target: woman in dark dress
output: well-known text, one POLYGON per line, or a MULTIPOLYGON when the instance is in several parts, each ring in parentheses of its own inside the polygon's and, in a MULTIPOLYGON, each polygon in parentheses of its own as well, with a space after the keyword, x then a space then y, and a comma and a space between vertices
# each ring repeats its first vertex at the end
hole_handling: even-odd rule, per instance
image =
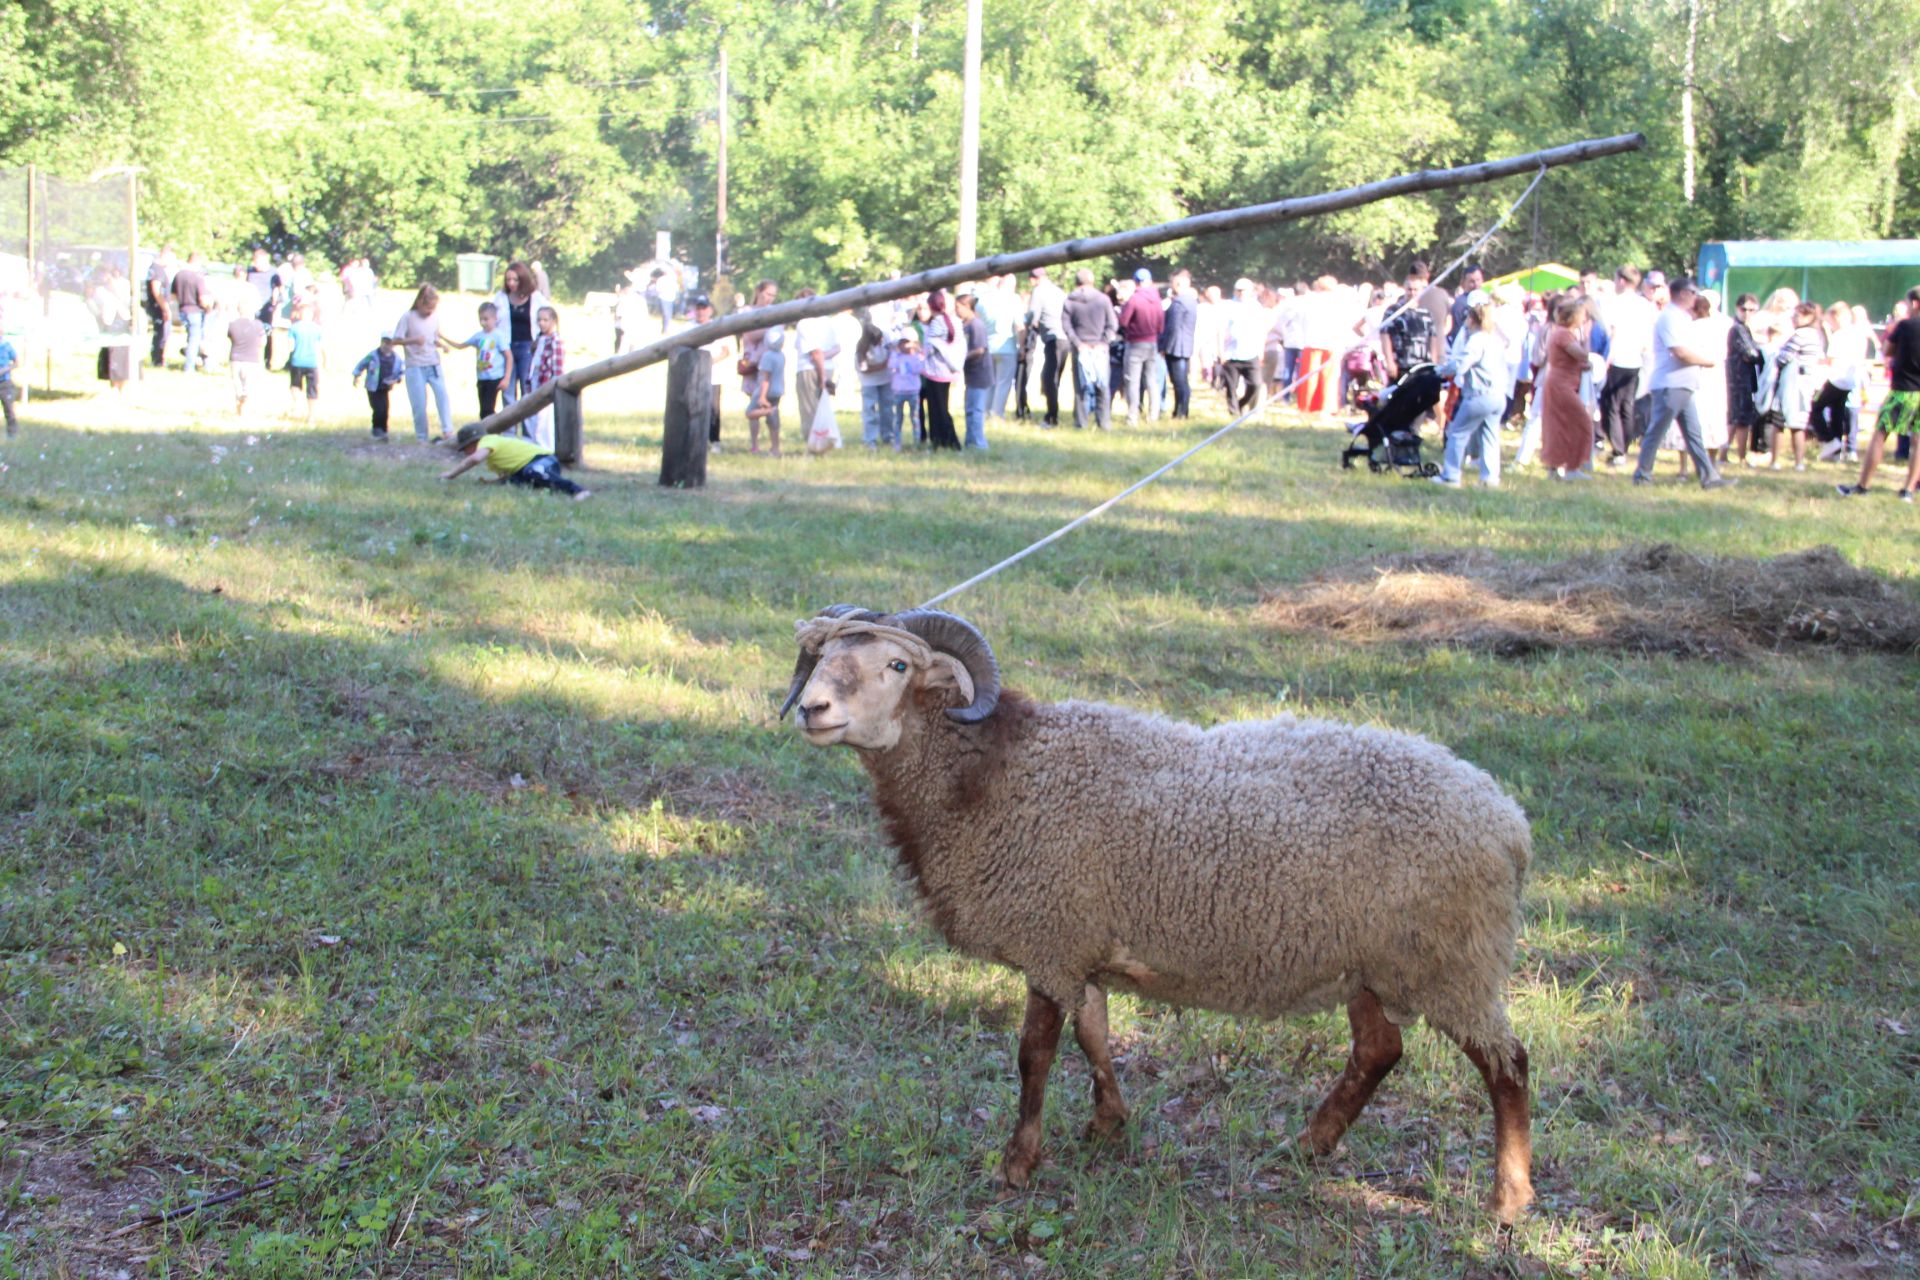
POLYGON ((1758 412, 1756 402, 1760 373, 1766 357, 1749 327, 1749 318, 1758 310, 1759 302, 1755 295, 1746 292, 1738 297, 1728 338, 1725 371, 1730 448, 1743 461, 1747 455, 1758 412))

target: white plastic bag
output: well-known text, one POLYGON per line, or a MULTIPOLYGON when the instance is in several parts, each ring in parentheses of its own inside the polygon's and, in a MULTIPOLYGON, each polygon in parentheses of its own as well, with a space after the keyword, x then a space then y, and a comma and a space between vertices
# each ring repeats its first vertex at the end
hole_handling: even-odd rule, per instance
POLYGON ((806 446, 809 452, 818 454, 827 453, 842 446, 842 438, 836 422, 830 398, 823 390, 808 431, 806 446))

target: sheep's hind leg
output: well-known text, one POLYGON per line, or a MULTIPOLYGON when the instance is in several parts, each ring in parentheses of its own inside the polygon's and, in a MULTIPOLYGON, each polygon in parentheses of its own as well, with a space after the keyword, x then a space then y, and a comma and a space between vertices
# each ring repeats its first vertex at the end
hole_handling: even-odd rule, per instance
POLYGON ((1376 995, 1364 989, 1346 1006, 1353 1037, 1353 1048, 1343 1073, 1321 1104, 1299 1139, 1312 1155, 1323 1156, 1331 1153, 1355 1118, 1402 1056, 1402 1037, 1399 1028, 1387 1019, 1376 995))
POLYGON ((1474 1045, 1460 1042, 1461 1049, 1479 1071, 1490 1093, 1495 1123, 1494 1187, 1487 1206, 1498 1222, 1509 1227, 1534 1197, 1530 1176, 1531 1152, 1528 1055, 1517 1038, 1509 1038, 1506 1062, 1474 1045))
POLYGON ((1039 1159, 1042 1116, 1047 1079, 1053 1064, 1064 1017, 1062 1006, 1030 987, 1018 1055, 1021 1084, 1018 1118, 1015 1131, 1004 1148, 1001 1174, 1008 1188, 1024 1189, 1039 1159))
POLYGON ((1110 1135, 1124 1124, 1129 1114, 1118 1083, 1109 1048, 1107 998, 1105 990, 1094 983, 1087 983, 1081 1005, 1074 1018, 1076 1039, 1090 1066, 1094 1111, 1086 1132, 1087 1139, 1103 1138, 1110 1135))

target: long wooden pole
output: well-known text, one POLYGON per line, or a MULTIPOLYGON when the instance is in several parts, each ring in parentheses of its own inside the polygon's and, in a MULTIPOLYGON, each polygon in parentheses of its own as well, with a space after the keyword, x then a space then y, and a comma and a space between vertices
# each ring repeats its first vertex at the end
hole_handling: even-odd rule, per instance
POLYGON ((955 262, 968 262, 976 256, 976 245, 982 26, 982 0, 967 0, 963 61, 963 97, 958 189, 958 219, 955 262))
POLYGON ((717 111, 718 133, 716 223, 714 282, 718 282, 720 275, 729 274, 727 259, 729 86, 728 53, 723 36, 718 53, 718 90, 717 111))
MULTIPOLYGON (((127 267, 129 306, 128 330, 131 343, 128 354, 130 368, 141 371, 136 375, 144 379, 146 363, 141 354, 142 349, 139 339, 138 317, 144 314, 139 301, 139 276, 137 265, 138 220, 137 215, 137 170, 130 166, 127 171, 127 215, 128 261, 127 267)), ((159 323, 166 325, 164 316, 159 323)))
POLYGON ((1443 170, 1424 170, 1340 191, 1203 214, 1143 228, 996 255, 830 293, 736 313, 661 338, 642 347, 573 370, 483 421, 489 433, 513 426, 549 405, 556 385, 572 391, 637 370, 666 358, 674 348, 703 345, 722 337, 911 296, 977 279, 1132 251, 1163 242, 1322 215, 1399 196, 1486 183, 1507 177, 1639 150, 1646 142, 1640 133, 1587 140, 1494 161, 1443 170))

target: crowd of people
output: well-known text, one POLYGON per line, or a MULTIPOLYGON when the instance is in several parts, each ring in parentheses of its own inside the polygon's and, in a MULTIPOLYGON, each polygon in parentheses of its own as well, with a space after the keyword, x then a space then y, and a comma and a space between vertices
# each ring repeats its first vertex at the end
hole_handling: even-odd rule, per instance
MULTIPOLYGON (((1445 440, 1437 483, 1459 485, 1470 462, 1485 485, 1499 484, 1504 453, 1566 481, 1589 480, 1603 467, 1651 484, 1662 449, 1708 489, 1731 483, 1735 466, 1806 469, 1823 461, 1863 467, 1843 495, 1866 491, 1887 438, 1911 465, 1920 386, 1920 335, 1911 298, 1878 324, 1862 306, 1800 299, 1789 289, 1723 301, 1691 280, 1628 266, 1536 294, 1468 266, 1450 293, 1417 261, 1398 282, 1349 284, 1329 275, 1284 286, 1242 279, 1199 289, 1184 269, 1159 282, 1147 266, 1101 284, 1091 270, 1003 275, 838 316, 770 326, 712 344, 716 381, 710 439, 717 449, 729 410, 744 417, 750 452, 780 453, 789 385, 795 396, 800 438, 812 449, 840 443, 832 406, 843 382, 859 385, 861 440, 869 449, 987 450, 992 423, 1029 418, 1041 429, 1060 427, 1069 394, 1073 427, 1092 430, 1191 413, 1196 394, 1212 393, 1228 414, 1284 404, 1311 420, 1342 422, 1417 366, 1432 366, 1448 384, 1436 416, 1445 440), (1891 382, 1863 452, 1862 427, 1882 364, 1891 382)), ((538 263, 511 262, 465 338, 443 336, 436 288, 422 284, 400 319, 385 326, 375 318, 377 279, 365 257, 341 265, 336 289, 325 290, 298 252, 275 263, 263 248, 230 276, 210 275, 199 252, 180 261, 168 246, 147 271, 142 292, 157 366, 177 330, 186 369, 210 368, 209 351, 223 337, 237 412, 262 395, 268 368, 287 373, 290 415, 311 419, 327 326, 338 324, 370 335, 350 378, 367 393, 373 435, 387 435, 391 389, 404 386, 416 439, 450 442, 455 434, 443 354, 470 348, 482 417, 559 377, 568 367, 559 314, 538 263)), ((663 333, 713 318, 714 308, 684 253, 627 271, 612 305, 615 353, 633 348, 650 322, 663 333)), ((102 334, 99 376, 123 387, 132 361, 124 276, 103 265, 87 295, 102 334)), ((515 429, 541 449, 553 447, 551 409, 515 429)), ((769 306, 782 296, 778 283, 765 279, 736 301, 742 310, 769 306)), ((1900 494, 1910 499, 1917 478, 1910 464, 1900 494)))

